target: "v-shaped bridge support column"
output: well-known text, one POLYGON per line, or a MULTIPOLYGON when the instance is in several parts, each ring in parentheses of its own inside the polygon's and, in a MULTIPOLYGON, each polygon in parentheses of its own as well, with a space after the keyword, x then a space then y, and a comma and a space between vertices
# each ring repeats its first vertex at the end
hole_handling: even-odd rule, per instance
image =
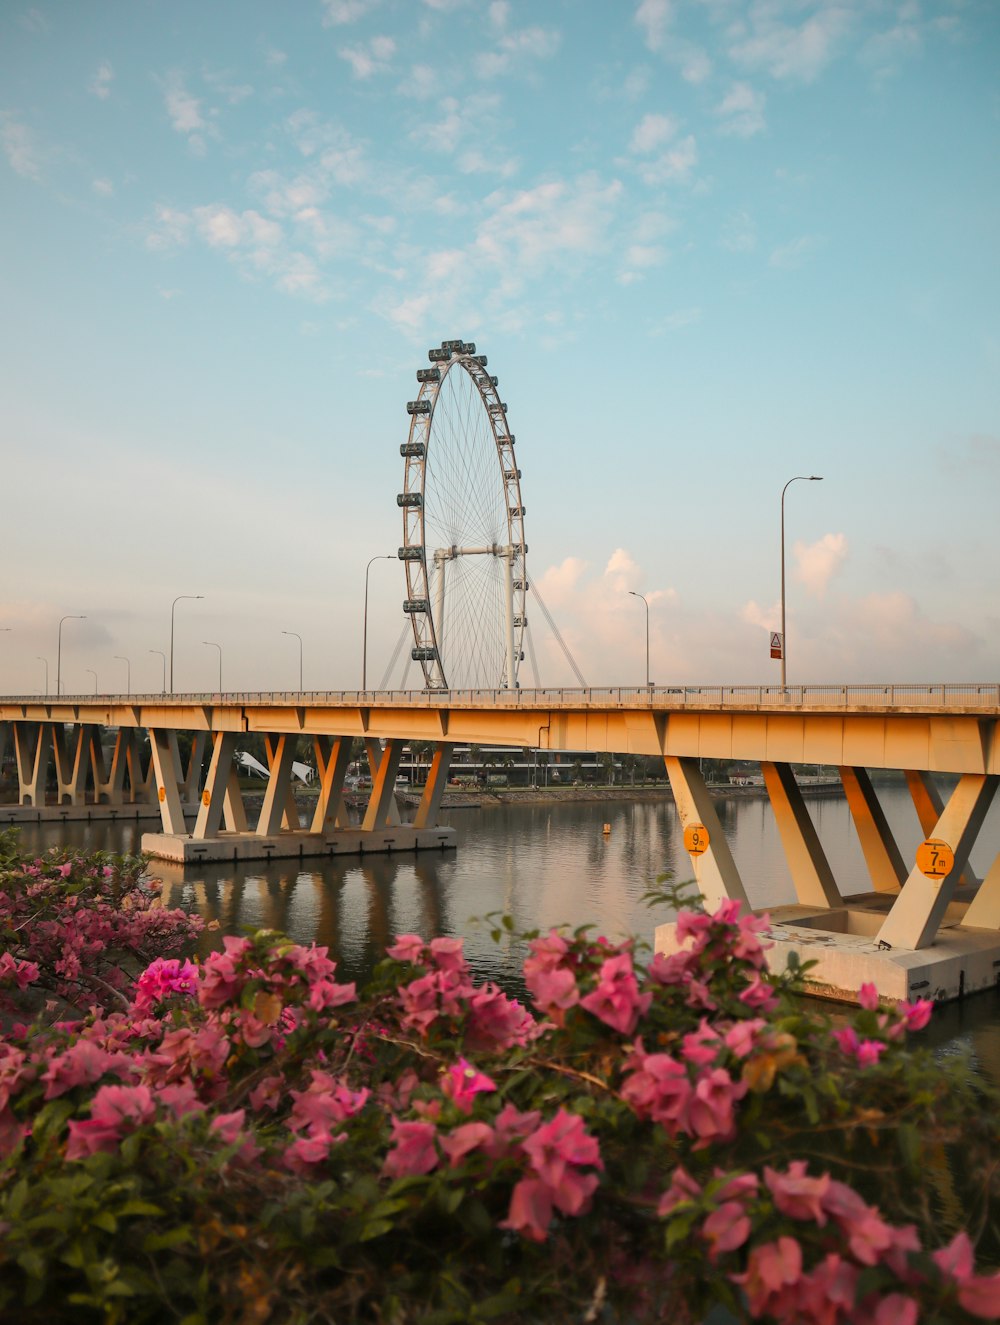
POLYGON ((907 876, 903 859, 872 785, 866 769, 843 766, 839 770, 847 801, 865 858, 872 884, 876 891, 898 894, 907 876))
POLYGON ((439 745, 435 748, 422 796, 413 819, 413 826, 419 829, 435 827, 441 802, 448 778, 454 746, 450 745, 439 745))
POLYGON ((299 817, 291 786, 292 764, 294 760, 296 738, 286 734, 267 736, 265 742, 270 775, 256 830, 257 836, 266 836, 278 833, 282 827, 294 830, 299 830, 299 817))
POLYGON ((389 739, 383 751, 374 739, 366 738, 365 744, 372 775, 372 791, 362 825, 362 830, 370 832, 399 824, 400 820, 395 798, 395 785, 402 749, 402 741, 389 739))
POLYGON ((883 924, 878 936, 879 941, 904 949, 916 950, 933 944, 946 909, 954 894, 957 883, 1000 780, 996 775, 966 774, 960 779, 929 836, 943 840, 951 847, 955 862, 950 873, 942 879, 927 878, 915 865, 883 924))
MULTIPOLYGON (((942 798, 937 786, 930 774, 922 771, 907 770, 905 776, 920 826, 925 838, 935 836, 935 826, 940 819, 944 808, 942 798)), ((958 886, 974 886, 980 881, 966 864, 958 880, 958 886)))
POLYGON ((180 791, 181 770, 177 746, 176 733, 172 730, 150 728, 149 732, 152 768, 155 779, 160 807, 163 832, 167 834, 185 836, 186 830, 180 791))
POLYGON ((695 877, 707 908, 713 910, 725 899, 738 900, 749 910, 750 904, 710 795, 706 787, 697 759, 665 756, 664 760, 674 799, 682 826, 699 823, 707 829, 710 844, 703 853, 692 857, 695 877))
POLYGON ((19 782, 19 804, 37 807, 45 806, 48 772, 52 755, 52 724, 43 722, 37 726, 24 722, 16 722, 14 726, 15 755, 19 782))
POLYGON ((343 789, 351 757, 352 738, 342 737, 333 739, 317 735, 314 739, 314 750, 320 784, 318 799, 311 826, 311 832, 322 832, 338 828, 343 829, 349 826, 348 812, 343 796, 343 789))
POLYGON ((789 764, 761 761, 761 768, 771 804, 782 839, 798 901, 801 905, 833 907, 842 906, 842 899, 817 833, 789 764))
POLYGON ((213 733, 213 748, 208 775, 193 833, 194 838, 203 840, 218 833, 229 796, 231 777, 235 777, 234 757, 237 734, 233 732, 213 733))

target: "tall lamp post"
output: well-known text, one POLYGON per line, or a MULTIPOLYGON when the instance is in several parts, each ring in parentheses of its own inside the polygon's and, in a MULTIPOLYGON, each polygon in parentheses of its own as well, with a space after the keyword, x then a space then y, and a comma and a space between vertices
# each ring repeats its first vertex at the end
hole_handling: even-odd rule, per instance
POLYGON ((174 616, 176 603, 186 599, 195 600, 202 599, 204 595, 185 595, 178 595, 173 601, 171 608, 170 654, 170 693, 174 694, 174 616))
POLYGON ((645 614, 646 630, 646 685, 647 691, 650 687, 649 645, 649 606, 646 596, 635 591, 627 591, 631 596, 635 596, 643 601, 646 610, 645 614))
POLYGON ((61 694, 61 636, 63 623, 67 620, 72 619, 86 619, 86 615, 72 614, 60 618, 57 635, 57 696, 61 694))
POLYGON ((86 671, 94 677, 94 694, 97 695, 98 691, 98 673, 93 669, 87 667, 86 671))
POLYGON ((222 694, 222 648, 220 644, 216 642, 203 640, 202 642, 204 645, 218 649, 219 655, 219 693, 222 694))
POLYGON ((36 659, 43 662, 45 670, 45 695, 47 696, 49 692, 49 667, 47 659, 41 656, 36 655, 36 659))
POLYGON ((127 670, 127 688, 126 692, 129 697, 131 693, 130 670, 130 661, 128 658, 121 655, 114 655, 115 660, 125 661, 127 670))
POLYGON ((303 643, 301 635, 296 632, 285 630, 281 630, 282 635, 295 637, 298 641, 299 647, 299 660, 300 664, 299 673, 299 693, 303 693, 303 643))
POLYGON ((366 567, 363 627, 363 665, 362 688, 363 692, 367 690, 367 625, 369 574, 370 568, 375 560, 386 559, 392 560, 397 559, 391 554, 378 554, 370 559, 366 567))
POLYGON ((166 694, 166 664, 167 666, 166 654, 162 651, 154 649, 147 650, 148 651, 161 657, 162 663, 162 693, 166 694))
POLYGON ((796 481, 822 481, 822 476, 809 475, 811 476, 794 476, 785 483, 781 495, 781 686, 784 691, 786 684, 787 641, 786 632, 786 587, 785 564, 785 533, 784 512, 785 494, 789 486, 796 481))

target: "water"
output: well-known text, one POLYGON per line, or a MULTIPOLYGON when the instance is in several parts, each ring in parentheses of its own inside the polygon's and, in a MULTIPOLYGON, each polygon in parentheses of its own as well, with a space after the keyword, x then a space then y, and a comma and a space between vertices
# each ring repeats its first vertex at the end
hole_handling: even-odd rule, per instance
MULTIPOLYGON (((317 861, 265 861, 180 868, 157 862, 153 871, 164 879, 166 901, 219 921, 223 933, 261 927, 281 929, 297 940, 328 945, 344 979, 362 979, 397 933, 462 935, 477 974, 515 988, 521 948, 507 935, 499 946, 491 940, 488 914, 510 914, 517 930, 590 923, 613 939, 633 932, 651 941, 654 926, 668 916, 648 909, 639 899, 656 877, 670 872, 678 882, 692 877, 674 802, 661 796, 642 800, 491 805, 445 812, 441 818, 457 830, 457 848, 446 852, 374 855, 317 861)), ((761 908, 795 900, 778 832, 765 796, 719 798, 719 815, 753 905, 761 908)), ((968 1049, 980 1071, 1000 1084, 1000 996, 992 992, 937 1010, 932 1037, 949 1052, 968 1049)), ((863 891, 870 885, 845 798, 833 793, 806 800, 838 883, 844 892, 863 891)), ((67 840, 88 849, 138 851, 143 828, 134 824, 71 823, 27 826, 21 831, 24 844, 38 850, 67 840)), ((905 859, 911 859, 922 835, 906 786, 893 783, 879 788, 879 798, 905 859)), ((1000 805, 992 806, 970 863, 981 877, 1000 851, 1000 805)), ((219 943, 218 933, 207 933, 202 940, 204 951, 219 943)))

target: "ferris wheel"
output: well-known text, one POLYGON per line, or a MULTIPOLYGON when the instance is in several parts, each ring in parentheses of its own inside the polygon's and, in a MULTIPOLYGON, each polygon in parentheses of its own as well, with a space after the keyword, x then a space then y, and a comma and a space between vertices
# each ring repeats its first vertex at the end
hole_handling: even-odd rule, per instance
POLYGON ((429 351, 431 367, 418 370, 419 395, 407 404, 410 423, 408 440, 399 447, 405 462, 403 491, 396 498, 403 515, 403 543, 397 555, 405 565, 407 596, 402 608, 411 618, 414 640, 410 657, 421 664, 426 687, 437 689, 492 689, 517 687, 526 626, 525 597, 528 586, 525 567, 524 509, 512 435, 507 424, 507 405, 499 399, 496 377, 487 373, 487 358, 473 344, 452 339, 429 351))

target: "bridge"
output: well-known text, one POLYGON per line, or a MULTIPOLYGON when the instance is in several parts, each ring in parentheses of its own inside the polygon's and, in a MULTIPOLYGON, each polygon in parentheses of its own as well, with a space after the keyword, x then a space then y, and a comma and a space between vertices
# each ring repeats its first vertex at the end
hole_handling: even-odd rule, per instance
POLYGON ((581 750, 662 757, 699 887, 710 905, 728 897, 750 904, 699 762, 707 758, 758 762, 790 867, 797 902, 771 912, 777 949, 820 959, 818 982, 834 992, 856 989, 874 962, 883 991, 908 997, 922 987, 942 998, 995 982, 1000 965, 1000 856, 981 881, 969 872, 969 855, 1000 780, 1000 685, 735 686, 356 692, 299 692, 0 698, 0 765, 13 748, 18 804, 0 807, 0 818, 151 815, 155 829, 143 835, 143 850, 179 862, 447 847, 455 833, 437 820, 455 746, 475 744, 556 751, 581 750), (791 766, 837 766, 868 870, 870 890, 848 893, 835 879, 791 766), (895 769, 906 778, 925 839, 915 861, 904 860, 879 804, 871 772, 895 769), (259 815, 251 827, 233 756, 249 732, 263 736, 270 774, 259 815), (433 751, 425 785, 408 821, 402 822, 394 790, 403 747, 418 740, 433 751), (303 829, 292 793, 293 756, 301 737, 312 739, 319 792, 310 825, 303 829), (354 740, 363 742, 373 785, 360 825, 351 824, 343 794, 354 740), (934 774, 957 779, 943 801, 934 774), (191 734, 191 755, 182 762, 178 734, 191 734))

